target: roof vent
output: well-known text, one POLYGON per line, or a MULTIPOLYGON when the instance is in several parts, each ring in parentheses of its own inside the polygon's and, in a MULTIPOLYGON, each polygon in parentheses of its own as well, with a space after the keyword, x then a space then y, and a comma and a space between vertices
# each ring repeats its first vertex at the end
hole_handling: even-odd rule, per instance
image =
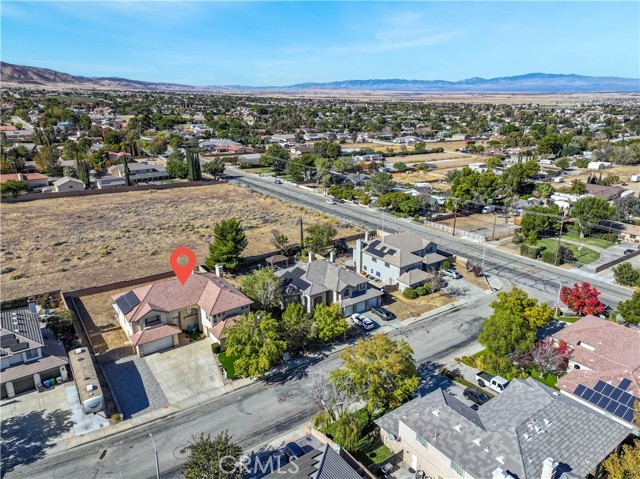
POLYGON ((82 353, 83 352, 83 348, 77 348, 76 350, 75 348, 75 353, 78 355, 82 353))
POLYGON ((499 456, 495 458, 500 464, 504 464, 505 463, 504 458, 504 456, 499 456))
POLYGON ((89 391, 89 392, 94 390, 98 388, 94 385, 90 384, 86 386, 86 390, 89 391))
POLYGON ((551 421, 550 421, 546 418, 545 417, 544 422, 546 426, 550 426, 552 424, 551 421))
POLYGON ((535 427, 534 425, 534 428, 536 432, 537 433, 539 434, 542 433, 546 432, 540 427, 536 425, 535 427))
POLYGON ((432 411, 432 412, 435 416, 439 416, 439 410, 437 409, 435 410, 432 411))
POLYGON ((462 426, 461 424, 457 424, 454 428, 457 432, 461 432, 462 426))
POLYGON ((480 444, 481 442, 481 438, 476 438, 475 440, 474 438, 474 442, 473 440, 474 444, 475 444, 479 446, 482 444, 480 444))

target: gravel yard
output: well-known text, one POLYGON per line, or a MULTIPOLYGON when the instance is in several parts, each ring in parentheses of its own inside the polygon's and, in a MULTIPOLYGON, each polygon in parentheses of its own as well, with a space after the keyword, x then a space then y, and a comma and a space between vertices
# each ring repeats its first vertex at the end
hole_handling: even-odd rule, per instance
POLYGON ((148 365, 143 358, 133 356, 113 362, 103 364, 105 372, 109 379, 112 388, 112 392, 116 397, 125 419, 167 406, 169 403, 148 365))

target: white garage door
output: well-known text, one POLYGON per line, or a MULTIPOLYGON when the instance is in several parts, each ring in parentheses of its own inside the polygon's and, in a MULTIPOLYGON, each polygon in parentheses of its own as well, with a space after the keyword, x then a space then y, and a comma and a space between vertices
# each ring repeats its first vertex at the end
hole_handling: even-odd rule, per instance
POLYGON ((344 310, 345 312, 345 316, 350 316, 353 312, 353 306, 346 306, 344 310))
POLYGON ((366 310, 365 301, 356 304, 356 311, 357 313, 361 313, 365 311, 366 310))
POLYGON ((369 299, 369 308, 373 308, 377 306, 377 298, 373 298, 369 299))
POLYGON ((147 355, 166 349, 173 347, 173 337, 169 335, 169 337, 157 340, 147 344, 143 344, 143 351, 145 355, 147 355))

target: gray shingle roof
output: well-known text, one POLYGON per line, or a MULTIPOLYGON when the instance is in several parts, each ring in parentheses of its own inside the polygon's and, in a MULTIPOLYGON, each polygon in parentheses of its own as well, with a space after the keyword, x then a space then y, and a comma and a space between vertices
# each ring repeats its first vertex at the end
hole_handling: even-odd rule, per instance
POLYGON ((291 463, 273 472, 263 479, 274 479, 278 478, 289 479, 361 479, 361 477, 351 466, 326 444, 321 450, 314 449, 291 463))
POLYGON ((399 267, 403 267, 422 262, 425 249, 434 246, 434 243, 413 233, 407 232, 394 234, 385 236, 368 244, 364 249, 365 252, 384 261, 399 267))
POLYGON ((570 400, 532 379, 513 380, 505 392, 474 411, 440 389, 424 397, 416 399, 375 421, 384 431, 397 435, 400 421, 427 440, 429 444, 458 464, 473 477, 492 477, 492 473, 498 466, 521 479, 540 479, 543 461, 548 457, 560 463, 561 470, 570 472, 578 477, 585 477, 630 434, 627 428, 570 400))
POLYGON ((355 288, 361 284, 366 283, 365 279, 347 269, 325 260, 320 260, 307 263, 299 262, 293 266, 276 272, 277 275, 284 279, 289 279, 295 286, 308 295, 312 295, 327 291, 335 291, 340 292, 347 287, 355 288))

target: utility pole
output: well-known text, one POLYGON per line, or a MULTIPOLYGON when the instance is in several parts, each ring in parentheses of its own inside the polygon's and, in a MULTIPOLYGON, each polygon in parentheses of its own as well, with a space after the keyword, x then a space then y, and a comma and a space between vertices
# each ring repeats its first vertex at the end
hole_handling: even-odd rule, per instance
POLYGON ((301 249, 305 248, 304 247, 304 237, 303 224, 303 220, 301 216, 299 220, 300 228, 300 241, 301 249))
POLYGON ((457 213, 457 209, 458 205, 457 202, 454 202, 454 217, 453 230, 452 235, 455 236, 456 232, 457 213))
POLYGON ((494 210, 494 218, 492 234, 491 239, 492 241, 495 240, 495 235, 497 219, 497 208, 495 212, 494 210))
POLYGON ((155 459, 156 473, 156 479, 160 479, 159 464, 157 449, 151 433, 149 433, 149 437, 151 438, 153 446, 155 459))

